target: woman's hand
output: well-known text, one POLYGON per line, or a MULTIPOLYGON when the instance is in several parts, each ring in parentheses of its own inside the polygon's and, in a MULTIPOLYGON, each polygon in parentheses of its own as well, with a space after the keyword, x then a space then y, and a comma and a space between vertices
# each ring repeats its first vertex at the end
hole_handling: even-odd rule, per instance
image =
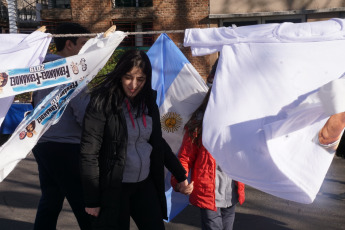
MULTIPOLYGON (((340 112, 342 113, 338 113, 331 116, 330 117, 322 128, 319 133, 319 142, 324 145, 327 145, 335 142, 339 140, 340 140, 341 137, 343 133, 343 131, 345 127, 345 112, 340 112)), ((337 145, 336 145, 334 150, 336 149, 337 145)))
POLYGON ((97 217, 98 217, 98 216, 100 212, 101 207, 100 209, 100 207, 90 208, 86 207, 85 209, 86 213, 87 213, 92 216, 97 217))
POLYGON ((189 185, 187 179, 182 182, 181 182, 176 185, 176 189, 175 190, 185 195, 190 195, 192 193, 194 186, 194 184, 193 180, 189 185))

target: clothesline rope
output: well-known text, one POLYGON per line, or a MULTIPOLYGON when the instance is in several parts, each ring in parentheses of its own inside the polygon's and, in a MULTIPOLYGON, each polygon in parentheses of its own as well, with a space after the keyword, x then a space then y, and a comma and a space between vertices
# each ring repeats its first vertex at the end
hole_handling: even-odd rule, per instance
MULTIPOLYGON (((155 31, 137 32, 125 32, 126 35, 136 35, 153 34, 170 33, 184 33, 184 30, 168 30, 164 31, 155 31)), ((49 36, 56 37, 90 37, 95 36, 99 33, 88 33, 86 34, 52 34, 49 36)))

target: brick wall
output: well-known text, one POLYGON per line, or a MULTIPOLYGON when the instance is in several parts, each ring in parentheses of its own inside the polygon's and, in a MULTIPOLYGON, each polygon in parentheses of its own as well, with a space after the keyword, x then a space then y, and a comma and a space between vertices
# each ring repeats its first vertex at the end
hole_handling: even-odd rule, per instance
POLYGON ((111 24, 111 0, 95 0, 91 1, 87 0, 71 0, 71 8, 72 20, 81 24, 86 27, 92 32, 103 32, 109 28, 111 24))
MULTIPOLYGON (((153 0, 153 6, 140 8, 131 7, 123 8, 112 8, 111 0, 95 0, 91 1, 87 0, 71 0, 71 16, 72 20, 86 26, 92 32, 102 32, 107 30, 112 23, 112 20, 138 20, 149 19, 153 21, 153 30, 183 30, 189 28, 206 28, 210 26, 210 23, 215 23, 208 19, 209 9, 209 0, 153 0)), ((202 57, 192 57, 190 50, 191 49, 182 47, 184 34, 168 34, 171 39, 180 47, 182 51, 204 79, 206 78, 213 63, 215 54, 202 57)))
MULTIPOLYGON (((209 27, 210 22, 208 18, 209 10, 209 1, 207 0, 153 0, 153 5, 155 9, 155 17, 154 30, 183 30, 189 28, 205 28, 209 27)), ((210 63, 210 56, 196 57, 192 57, 189 46, 186 48, 182 46, 183 42, 184 34, 168 34, 171 39, 178 45, 187 58, 197 70, 203 78, 206 78, 213 63, 210 63)))
MULTIPOLYGON (((150 7, 123 7, 113 8, 111 0, 71 0, 71 9, 59 9, 49 10, 42 13, 42 20, 55 18, 55 20, 71 20, 79 23, 87 27, 92 32, 104 32, 112 25, 113 20, 126 21, 143 21, 148 20, 153 22, 153 31, 170 30, 183 30, 189 28, 197 28, 218 27, 218 19, 209 19, 208 16, 210 12, 210 0, 152 0, 154 6, 150 7)), ((203 78, 206 78, 213 64, 217 57, 217 54, 199 57, 192 57, 191 52, 189 47, 183 47, 183 43, 184 33, 168 33, 169 36, 181 50, 197 70, 203 78)), ((312 14, 307 16, 307 21, 312 21, 335 17, 344 17, 343 13, 326 13, 322 14, 312 14)), ((156 34, 154 41, 158 36, 156 34)))

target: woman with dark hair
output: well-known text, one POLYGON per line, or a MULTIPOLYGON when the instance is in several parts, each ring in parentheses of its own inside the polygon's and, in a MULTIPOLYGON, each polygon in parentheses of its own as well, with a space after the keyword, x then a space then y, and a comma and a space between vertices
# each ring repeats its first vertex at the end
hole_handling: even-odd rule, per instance
POLYGON ((205 148, 202 143, 202 126, 204 114, 210 96, 211 88, 210 88, 202 103, 193 113, 190 119, 185 126, 185 133, 182 145, 179 152, 178 157, 183 166, 187 172, 187 177, 191 169, 191 178, 192 182, 189 185, 182 188, 177 182, 176 178, 172 175, 171 183, 175 191, 191 196, 189 198, 191 204, 200 208, 201 214, 202 230, 229 230, 233 228, 235 213, 235 207, 238 202, 242 204, 245 198, 244 184, 233 180, 224 173, 211 155, 205 148))
POLYGON ((85 115, 81 146, 81 162, 86 212, 93 216, 93 229, 129 229, 130 215, 140 229, 164 229, 163 218, 167 220, 167 211, 164 184, 164 165, 176 177, 181 187, 185 187, 188 183, 185 176, 185 171, 180 163, 168 145, 162 137, 159 112, 156 102, 156 92, 152 90, 151 85, 152 68, 149 58, 143 51, 129 50, 121 57, 113 71, 105 76, 102 82, 92 89, 90 102, 85 115))

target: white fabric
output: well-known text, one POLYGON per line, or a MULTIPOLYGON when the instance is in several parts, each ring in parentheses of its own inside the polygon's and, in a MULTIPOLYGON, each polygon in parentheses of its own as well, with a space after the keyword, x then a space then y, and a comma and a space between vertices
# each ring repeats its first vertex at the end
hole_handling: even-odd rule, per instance
POLYGON ((78 80, 55 88, 51 93, 38 104, 35 108, 18 126, 8 141, 0 147, 0 182, 12 171, 19 161, 26 157, 38 140, 51 125, 57 123, 63 112, 70 100, 83 90, 105 64, 125 36, 123 32, 117 31, 104 38, 101 34, 87 42, 79 53, 79 54, 52 62, 43 63, 46 66, 67 65, 68 70, 71 74, 76 66, 71 64, 72 62, 77 63, 82 59, 84 59, 84 64, 87 64, 87 68, 81 66, 81 70, 79 72, 78 80), (35 122, 35 127, 34 131, 28 131, 27 128, 31 122, 35 122))
MULTIPOLYGON (((0 72, 4 72, 9 69, 16 68, 22 68, 34 65, 38 65, 43 62, 45 56, 50 42, 52 38, 48 34, 36 31, 28 35, 26 34, 0 34, 0 72)), ((0 125, 1 125, 12 103, 14 96, 10 96, 5 98, 0 98, 1 109, 0 110, 0 125)), ((1 94, 7 92, 5 90, 0 93, 1 94)), ((9 80, 6 84, 9 85, 9 80)))
POLYGON ((319 90, 318 95, 320 99, 325 111, 327 111, 327 114, 330 115, 338 113, 345 111, 345 80, 343 76, 342 78, 338 79, 335 80, 330 82, 325 85, 319 90))
POLYGON ((313 141, 315 134, 321 129, 328 117, 329 111, 325 111, 317 93, 320 87, 342 76, 345 71, 345 40, 344 19, 335 19, 327 21, 295 24, 291 23, 259 25, 233 28, 186 29, 184 46, 191 46, 194 55, 203 55, 221 51, 212 91, 204 119, 203 134, 203 144, 214 157, 223 170, 232 178, 278 197, 302 203, 311 203, 319 190, 333 157, 334 156, 313 141))

